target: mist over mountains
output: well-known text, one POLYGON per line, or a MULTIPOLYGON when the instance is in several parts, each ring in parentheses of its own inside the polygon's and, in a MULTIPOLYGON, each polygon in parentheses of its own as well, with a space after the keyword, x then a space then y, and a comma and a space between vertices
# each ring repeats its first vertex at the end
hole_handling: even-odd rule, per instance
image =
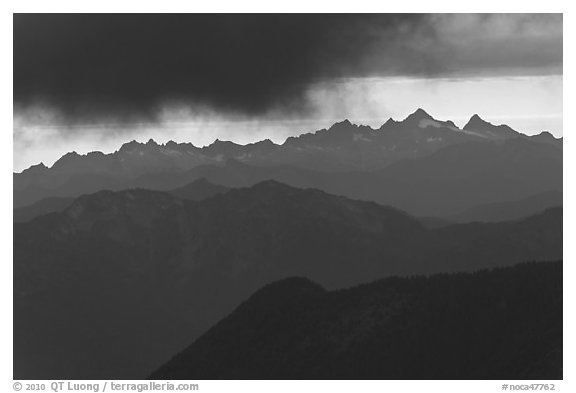
POLYGON ((450 215, 475 206, 524 198, 548 191, 562 189, 562 142, 548 134, 528 137, 505 126, 495 126, 474 115, 462 130, 456 127, 452 121, 436 121, 421 108, 399 123, 390 119, 378 131, 366 126, 356 126, 347 121, 335 124, 329 129, 288 139, 283 145, 276 145, 268 140, 244 146, 218 140, 204 148, 170 142, 161 146, 151 140, 143 144, 134 141, 123 145, 118 151, 110 154, 95 152, 82 156, 73 152, 64 156, 49 169, 40 164, 14 175, 14 207, 22 207, 50 197, 74 197, 104 189, 117 190, 138 187, 162 190, 175 189, 201 178, 229 187, 249 186, 261 181, 273 179, 298 187, 313 187, 332 193, 394 206, 417 215, 431 216, 450 215), (430 194, 426 202, 420 198, 421 192, 430 194))
POLYGON ((167 193, 139 189, 116 192, 104 191, 80 197, 61 213, 53 213, 14 227, 15 345, 19 355, 15 357, 15 371, 24 378, 53 375, 81 378, 100 378, 105 376, 141 378, 232 309, 236 302, 270 281, 295 275, 308 277, 330 288, 341 288, 389 275, 473 270, 482 267, 507 265, 527 260, 556 260, 562 257, 562 209, 553 209, 522 221, 496 224, 465 224, 428 231, 419 221, 396 209, 330 195, 316 190, 300 190, 269 180, 249 188, 234 190, 197 202, 177 198, 167 193), (86 358, 77 357, 79 347, 87 347, 86 358), (54 357, 71 362, 53 362, 47 367, 48 360, 54 357))
POLYGON ((562 140, 545 133, 529 137, 504 126, 491 125, 476 115, 460 130, 452 121, 439 121, 420 108, 402 121, 389 120, 377 130, 343 121, 323 130, 287 139, 281 146, 267 140, 245 146, 218 140, 203 149, 188 143, 127 142, 115 153, 66 154, 50 168, 40 164, 14 175, 14 373, 15 379, 139 379, 152 375, 156 378, 330 378, 338 369, 351 378, 534 378, 559 376, 558 279, 562 257, 562 140), (436 324, 449 326, 447 333, 469 325, 465 318, 506 320, 500 305, 526 311, 539 289, 547 291, 539 307, 550 311, 550 325, 527 326, 515 343, 496 351, 496 344, 510 340, 519 325, 501 332, 490 324, 486 337, 478 340, 464 332, 448 345, 447 372, 442 373, 426 360, 407 372, 384 371, 375 364, 395 362, 365 350, 376 340, 381 350, 392 345, 399 363, 412 362, 448 340, 444 334, 416 329, 418 315, 428 321, 446 298, 465 296, 436 324), (348 303, 367 313, 378 312, 377 318, 352 318, 349 330, 338 330, 333 337, 346 343, 346 348, 321 340, 311 347, 293 341, 291 324, 279 319, 280 331, 267 324, 261 329, 270 339, 252 352, 258 360, 243 366, 221 360, 250 345, 255 337, 242 333, 272 312, 306 323, 310 337, 324 336, 342 316, 340 306, 348 303), (530 261, 543 261, 538 264, 474 275, 383 281, 399 285, 377 284, 344 291, 339 290, 388 277, 473 271, 508 266, 530 261), (292 346, 288 359, 303 359, 301 366, 272 363, 259 375, 257 370, 277 349, 292 346), (462 289, 470 282, 485 295, 491 287, 498 293, 484 302, 462 289), (305 281, 285 281, 279 293, 265 289, 250 297, 259 288, 290 277, 306 277, 305 281), (454 370, 462 356, 482 355, 477 364, 454 370), (401 356, 401 343, 414 339, 423 345, 401 356), (542 345, 531 347, 530 338, 545 333, 552 337, 542 345), (203 367, 196 366, 209 347, 216 351, 203 367), (521 353, 529 354, 520 370, 510 369, 521 353), (387 328, 383 342, 374 335, 373 324, 387 328), (544 284, 531 286, 537 270, 548 277, 544 284), (366 301, 381 304, 375 308, 355 301, 367 289, 366 301), (365 359, 366 369, 355 369, 348 361, 365 359), (517 295, 505 291, 505 282, 522 289, 517 295), (506 357, 488 366, 489 359, 507 351, 506 357), (380 318, 380 313, 388 314, 388 303, 394 318, 380 318), (490 351, 477 348, 491 339, 490 351), (305 365, 318 361, 317 366, 304 373, 305 365), (465 354, 457 349, 463 343, 471 350, 465 354), (265 306, 253 305, 254 299, 265 299, 265 306), (249 301, 224 320, 242 301, 249 301))

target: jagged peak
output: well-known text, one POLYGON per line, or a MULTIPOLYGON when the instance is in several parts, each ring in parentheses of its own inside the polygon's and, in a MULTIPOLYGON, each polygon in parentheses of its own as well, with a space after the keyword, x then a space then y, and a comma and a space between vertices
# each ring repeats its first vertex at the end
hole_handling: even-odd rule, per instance
POLYGON ((179 143, 172 140, 169 140, 169 141, 162 145, 160 145, 170 149, 187 148, 196 148, 196 147, 193 143, 189 142, 185 142, 179 143))
POLYGON ((471 128, 469 127, 482 126, 488 125, 492 126, 493 124, 481 118, 478 114, 473 114, 467 123, 463 128, 467 130, 471 128))
POLYGON ((244 146, 269 146, 276 145, 274 142, 267 138, 267 139, 262 140, 255 142, 250 143, 244 146))
POLYGON ((358 127, 354 124, 352 123, 347 119, 342 120, 344 121, 337 122, 332 125, 329 129, 329 130, 340 129, 345 129, 349 127, 358 127))
POLYGON ((404 119, 404 122, 408 121, 408 122, 424 120, 424 119, 433 120, 435 119, 430 115, 423 109, 422 108, 418 108, 417 110, 408 116, 404 119))
POLYGON ((81 156, 75 151, 73 151, 65 154, 56 161, 52 167, 52 168, 56 168, 61 165, 71 160, 73 160, 81 156))
POLYGON ((213 143, 208 146, 226 145, 229 145, 242 146, 232 141, 220 140, 218 137, 213 143))
POLYGON ((40 173, 46 171, 44 170, 48 170, 48 167, 42 162, 38 163, 40 164, 33 165, 26 169, 21 172, 24 173, 40 173))
POLYGON ((48 167, 42 162, 38 163, 40 164, 33 165, 28 168, 29 169, 48 169, 48 167))
POLYGON ((142 144, 135 140, 132 140, 132 141, 122 144, 119 150, 120 151, 124 151, 129 150, 133 148, 137 147, 141 145, 142 144))

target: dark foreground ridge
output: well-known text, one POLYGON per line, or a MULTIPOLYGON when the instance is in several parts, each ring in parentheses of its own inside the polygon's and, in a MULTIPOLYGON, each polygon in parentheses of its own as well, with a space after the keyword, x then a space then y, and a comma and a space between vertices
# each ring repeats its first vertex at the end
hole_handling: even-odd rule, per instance
POLYGON ((472 273, 440 274, 429 277, 389 278, 346 290, 328 292, 309 280, 298 278, 287 279, 265 286, 190 346, 152 374, 151 379, 493 379, 562 379, 562 262, 526 263, 510 267, 472 273))
POLYGON ((138 379, 146 377, 237 307, 239 303, 267 283, 294 276, 306 277, 328 289, 346 288, 387 276, 476 270, 482 268, 511 265, 529 260, 554 261, 562 258, 562 208, 551 209, 519 221, 452 225, 435 230, 426 229, 418 220, 401 211, 371 202, 357 201, 312 189, 298 189, 269 179, 248 188, 235 189, 198 201, 186 200, 166 192, 138 189, 99 192, 79 197, 61 212, 54 212, 14 226, 14 379, 138 379))

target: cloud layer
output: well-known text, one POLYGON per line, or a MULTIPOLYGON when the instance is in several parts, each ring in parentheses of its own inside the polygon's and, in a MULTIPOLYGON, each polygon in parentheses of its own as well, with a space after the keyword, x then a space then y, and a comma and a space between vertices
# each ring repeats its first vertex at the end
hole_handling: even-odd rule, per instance
POLYGON ((462 122, 476 111, 495 123, 505 123, 530 134, 546 129, 562 135, 562 14, 450 14, 214 15, 131 15, 15 14, 14 19, 14 166, 17 171, 42 161, 49 165, 68 151, 87 152, 93 150, 113 151, 129 139, 167 141, 171 139, 205 146, 217 138, 245 143, 268 138, 281 143, 286 137, 321 128, 346 118, 379 127, 389 116, 401 118, 420 106, 436 116, 462 122))
POLYGON ((339 78, 377 76, 413 76, 435 78, 441 76, 541 75, 562 73, 562 15, 544 14, 485 15, 481 14, 279 15, 187 15, 183 14, 103 15, 18 15, 14 15, 14 91, 15 111, 25 111, 31 107, 52 107, 64 121, 147 119, 154 121, 159 109, 168 105, 202 105, 221 112, 259 115, 274 111, 305 113, 310 110, 305 94, 311 85, 339 78))

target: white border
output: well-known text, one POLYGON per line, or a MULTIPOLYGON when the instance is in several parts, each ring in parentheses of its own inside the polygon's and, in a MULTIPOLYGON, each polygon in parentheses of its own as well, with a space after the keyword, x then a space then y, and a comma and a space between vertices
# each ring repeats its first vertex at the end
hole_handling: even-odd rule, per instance
MULTIPOLYGON (((12 1, 4 6, 0 27, 1 31, 2 53, 8 54, 1 60, 2 74, 2 135, 2 184, 12 184, 11 173, 13 163, 12 138, 8 131, 12 128, 12 12, 457 12, 564 12, 564 112, 570 118, 576 105, 573 73, 576 68, 573 55, 574 41, 574 7, 567 1, 518 1, 484 0, 479 6, 476 1, 469 6, 460 1, 451 0, 394 2, 356 0, 352 2, 294 0, 278 5, 272 2, 260 0, 197 2, 167 0, 145 3, 138 1, 101 0, 89 3, 69 0, 52 1, 12 1)), ((249 389, 254 392, 293 392, 297 390, 329 390, 334 392, 371 391, 442 391, 447 393, 478 392, 499 392, 503 383, 514 384, 514 381, 284 381, 192 381, 200 385, 200 391, 231 391, 249 389)), ((564 185, 565 200, 564 213, 564 256, 564 381, 548 381, 556 384, 556 391, 576 391, 574 349, 576 327, 574 315, 575 305, 575 290, 574 243, 570 241, 570 223, 574 221, 575 207, 570 203, 576 195, 574 189, 575 158, 572 154, 576 148, 572 142, 570 132, 565 125, 564 130, 564 185)), ((0 362, 0 391, 13 391, 12 365, 12 196, 11 186, 5 188, 2 194, 2 247, 0 301, 4 318, 1 324, 2 355, 0 362)), ((517 381, 524 385, 528 381, 517 381)), ((547 381, 534 381, 540 383, 547 381)))

